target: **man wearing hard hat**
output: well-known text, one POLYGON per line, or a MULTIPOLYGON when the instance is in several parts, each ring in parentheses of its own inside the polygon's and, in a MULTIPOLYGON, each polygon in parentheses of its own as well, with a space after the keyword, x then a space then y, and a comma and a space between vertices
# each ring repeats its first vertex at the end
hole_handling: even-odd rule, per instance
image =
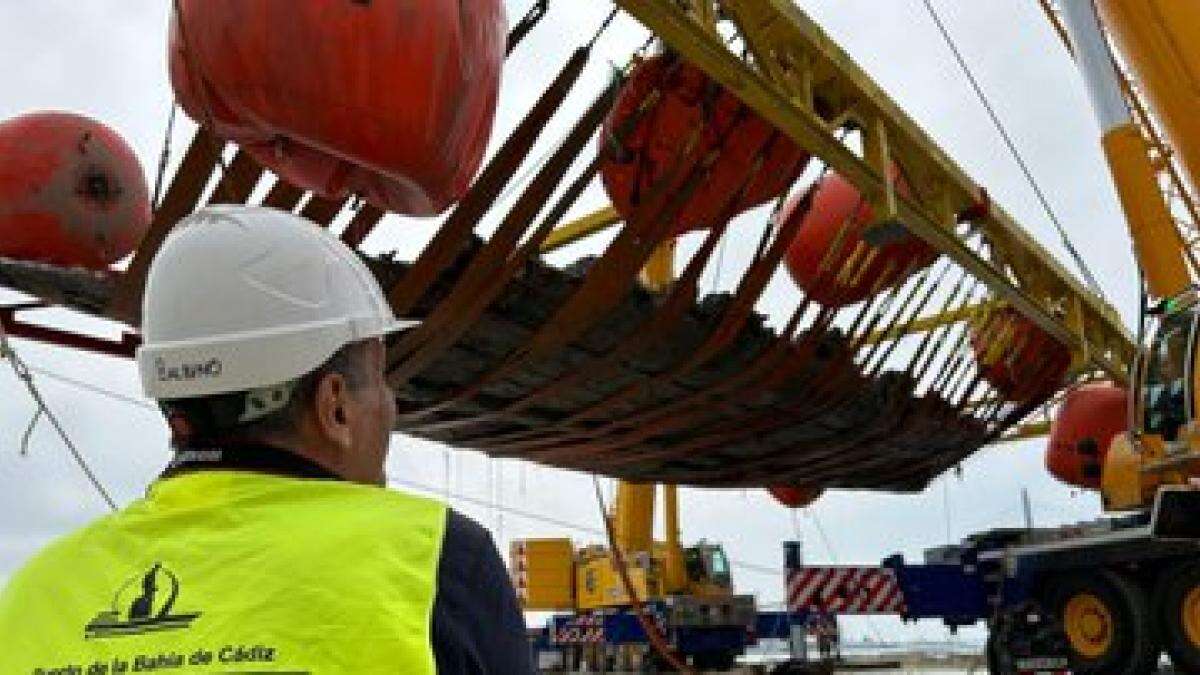
POLYGON ((385 376, 385 336, 414 324, 395 318, 375 280, 357 256, 326 231, 293 214, 265 208, 212 206, 185 219, 167 239, 149 271, 143 314, 144 343, 136 356, 146 392, 159 401, 172 431, 174 457, 145 498, 50 545, 15 576, 0 597, 0 671, 3 675, 218 672, 225 673, 530 673, 530 648, 511 584, 490 537, 479 525, 435 501, 385 489, 384 465, 397 409, 385 376))

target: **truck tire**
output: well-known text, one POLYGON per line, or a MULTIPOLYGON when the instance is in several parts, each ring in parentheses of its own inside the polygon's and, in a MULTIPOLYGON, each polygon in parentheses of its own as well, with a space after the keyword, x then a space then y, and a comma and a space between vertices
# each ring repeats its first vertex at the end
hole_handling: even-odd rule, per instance
POLYGON ((1182 673, 1200 673, 1200 562, 1185 562, 1169 568, 1162 574, 1156 588, 1154 605, 1163 644, 1175 667, 1182 673))
POLYGON ((1048 586, 1048 604, 1060 621, 1067 640, 1072 671, 1078 675, 1141 675, 1155 671, 1160 650, 1152 611, 1145 593, 1130 580, 1110 569, 1092 572, 1079 572, 1055 577, 1048 586))

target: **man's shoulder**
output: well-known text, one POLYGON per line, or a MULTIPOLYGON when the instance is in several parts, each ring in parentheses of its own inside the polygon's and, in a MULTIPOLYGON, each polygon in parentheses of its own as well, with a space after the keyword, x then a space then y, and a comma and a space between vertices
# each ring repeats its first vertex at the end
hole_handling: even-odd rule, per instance
POLYGON ((53 539, 19 567, 16 571, 0 589, 0 613, 3 612, 5 600, 9 599, 27 589, 33 589, 44 594, 46 581, 67 578, 79 563, 81 553, 90 550, 96 537, 107 528, 121 514, 117 512, 97 519, 68 533, 53 539))
POLYGON ((445 541, 447 545, 459 550, 478 552, 492 547, 493 543, 490 531, 473 519, 452 508, 447 508, 445 541))
POLYGON ((489 531, 476 521, 453 509, 447 509, 445 529, 440 553, 439 570, 439 586, 443 589, 454 586, 471 587, 473 593, 489 588, 496 579, 508 580, 506 568, 489 531))

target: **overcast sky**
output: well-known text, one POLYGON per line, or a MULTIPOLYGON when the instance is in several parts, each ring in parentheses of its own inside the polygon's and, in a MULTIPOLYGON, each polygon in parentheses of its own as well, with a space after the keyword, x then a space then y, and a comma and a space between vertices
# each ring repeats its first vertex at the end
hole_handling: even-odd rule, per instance
MULTIPOLYGON (((961 475, 940 479, 921 496, 830 493, 805 512, 793 513, 774 504, 763 491, 683 490, 683 537, 724 542, 732 558, 745 563, 735 570, 737 586, 769 603, 782 599, 782 541, 802 537, 810 562, 874 563, 896 551, 918 560, 923 549, 956 540, 977 529, 1020 523, 1020 487, 1030 489, 1037 525, 1072 522, 1098 515, 1098 498, 1056 484, 1043 470, 1041 440, 986 449, 965 463, 961 475)), ((1097 143, 1098 133, 1079 78, 1033 0, 936 1, 937 6, 1046 193, 1112 301, 1128 319, 1135 305, 1135 279, 1124 227, 1097 143)), ((3 0, 0 13, 0 119, 40 108, 82 112, 112 125, 130 141, 151 176, 159 158, 171 97, 164 59, 168 0, 3 0)), ((977 181, 1054 253, 1062 250, 1048 220, 962 77, 919 0, 804 0, 799 2, 977 181)), ((588 477, 509 461, 501 462, 396 436, 389 474, 449 496, 453 504, 490 527, 504 549, 513 536, 564 536, 593 541, 600 522, 588 477), (484 505, 490 502, 580 525, 578 532, 484 505)), ((22 357, 39 370, 97 385, 132 399, 107 398, 40 374, 37 381, 51 406, 121 504, 137 498, 165 461, 165 432, 157 413, 143 406, 132 363, 16 341, 22 357)), ((19 442, 35 408, 6 364, 0 374, 0 581, 47 541, 102 514, 105 508, 69 460, 61 442, 44 422, 34 430, 28 458, 18 456, 19 442)), ((546 21, 508 63, 494 143, 502 139, 570 52, 601 22, 610 4, 557 1, 546 21)), ((604 82, 613 64, 622 64, 647 35, 635 22, 622 16, 600 43, 585 77, 532 156, 535 160, 549 149, 604 82)), ((367 243, 372 250, 395 249, 412 255, 437 224, 390 218, 367 243)), ((946 632, 935 622, 907 628, 882 619, 851 622, 851 636, 940 637, 946 632)), ((756 234, 752 229, 732 240, 723 274, 710 269, 705 288, 730 288, 756 234)), ((115 336, 114 326, 53 311, 41 313, 48 322, 115 336)), ((773 283, 759 308, 771 313, 795 299, 795 290, 781 277, 773 283)), ((555 254, 563 262, 600 248, 603 238, 555 254)), ((172 144, 175 161, 185 147, 190 127, 182 124, 172 144)), ((603 204, 603 193, 593 189, 577 208, 578 213, 603 204)), ((524 14, 530 0, 509 0, 510 20, 524 14)), ((21 296, 0 290, 0 301, 11 302, 21 296)))

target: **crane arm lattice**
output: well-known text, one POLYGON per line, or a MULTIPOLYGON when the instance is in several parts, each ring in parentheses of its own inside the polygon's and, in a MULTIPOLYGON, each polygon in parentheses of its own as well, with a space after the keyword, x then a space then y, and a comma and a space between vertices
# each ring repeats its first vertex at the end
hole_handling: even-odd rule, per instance
POLYGON ((881 221, 898 222, 983 282, 997 299, 1008 303, 1072 349, 1077 368, 1095 368, 1117 381, 1124 381, 1135 351, 1134 342, 1113 308, 1082 286, 1044 247, 997 205, 986 203, 986 192, 958 167, 917 124, 838 46, 813 21, 788 0, 722 0, 719 14, 731 20, 751 57, 747 60, 730 49, 729 43, 701 20, 714 14, 704 6, 684 7, 674 0, 616 0, 619 5, 717 81, 737 93, 745 103, 858 187, 872 202, 881 221), (960 221, 969 213, 971 224, 981 232, 988 245, 988 256, 977 254, 966 245, 960 221), (860 156, 834 134, 837 129, 848 124, 862 130, 864 152, 860 156), (899 194, 886 169, 893 162, 900 164, 918 200, 899 194))

